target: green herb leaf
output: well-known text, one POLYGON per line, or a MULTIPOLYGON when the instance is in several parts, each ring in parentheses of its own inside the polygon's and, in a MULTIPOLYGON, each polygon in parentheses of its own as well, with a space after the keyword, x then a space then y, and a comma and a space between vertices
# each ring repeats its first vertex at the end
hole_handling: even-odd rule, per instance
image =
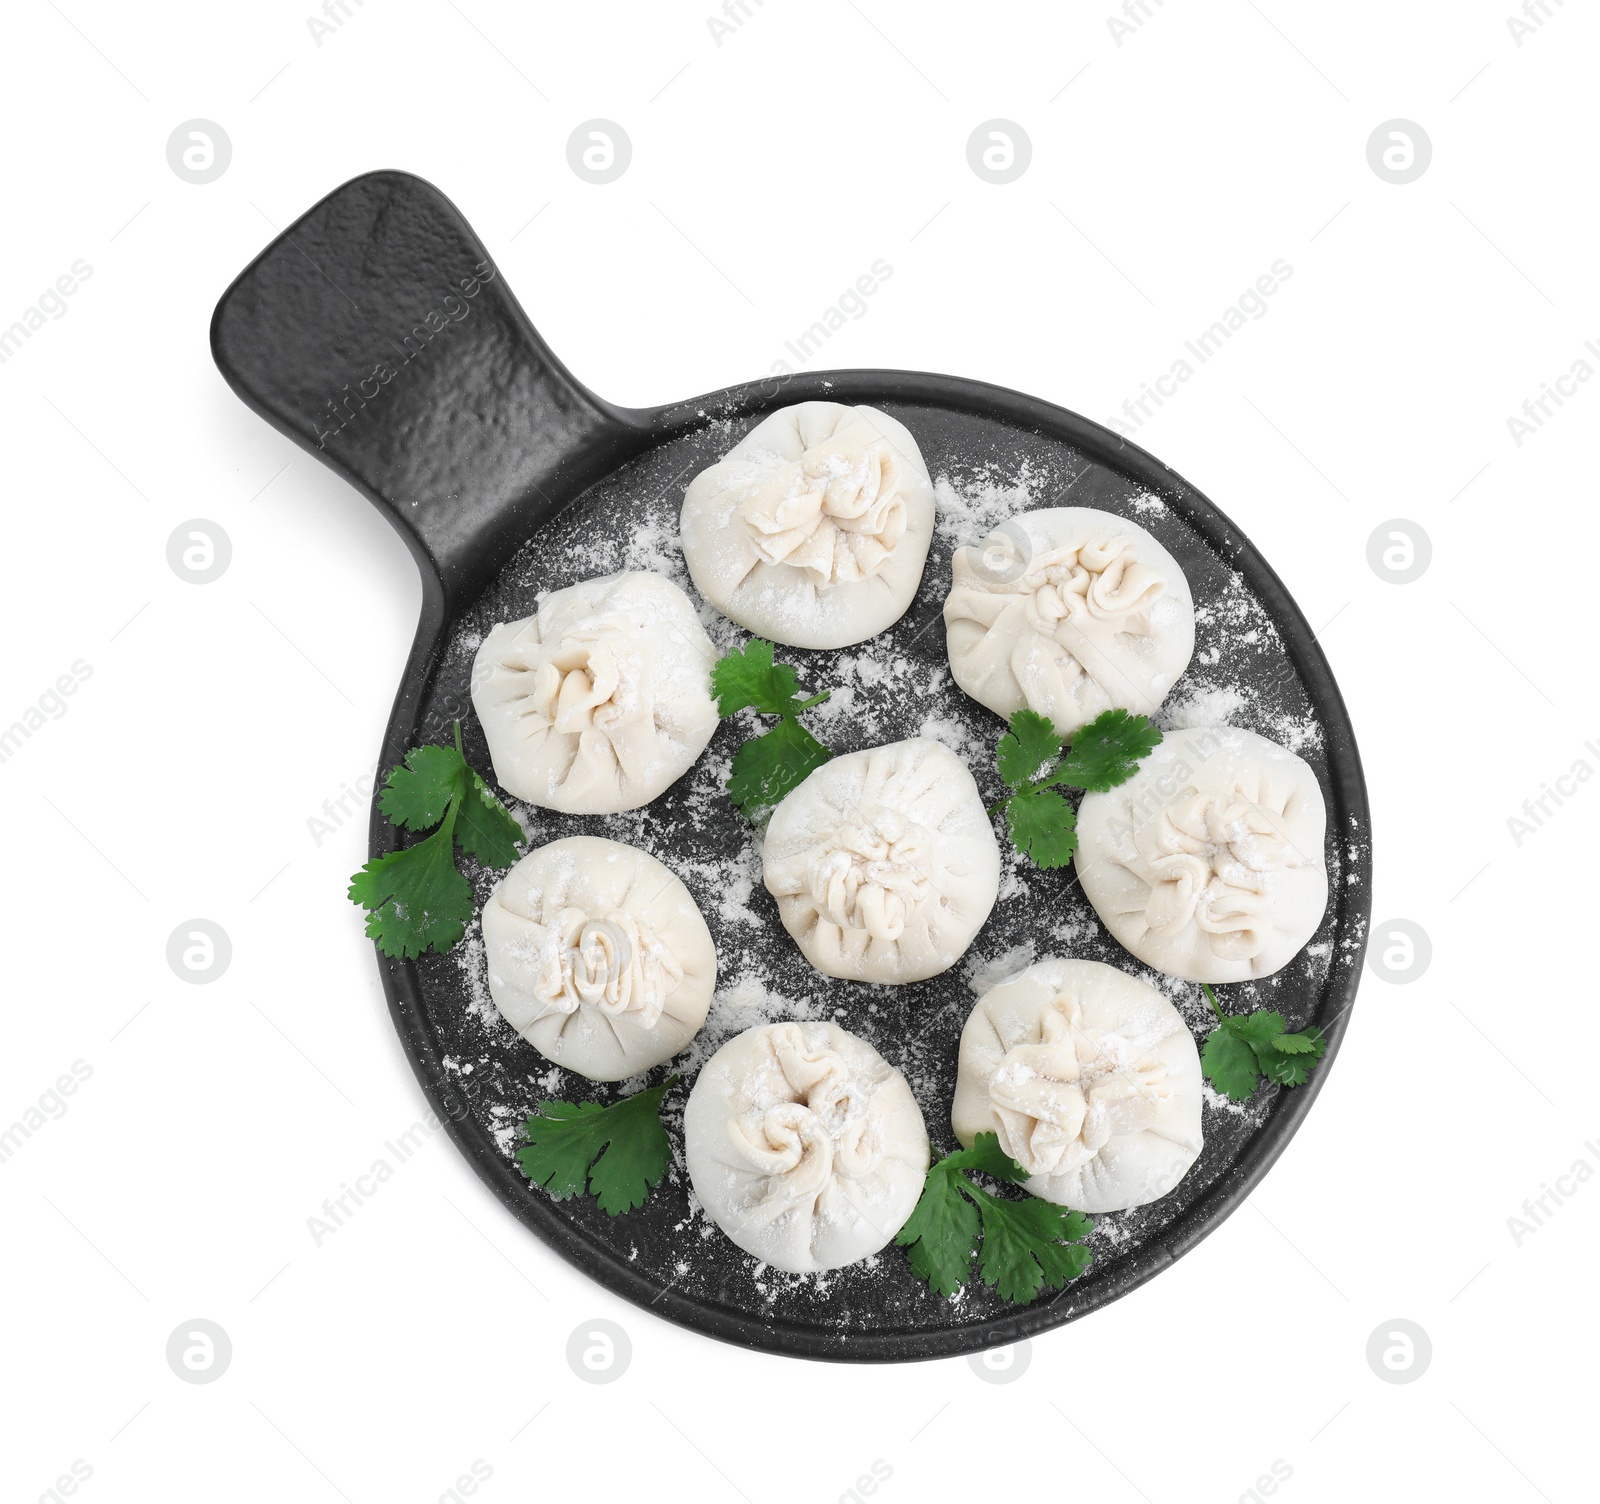
POLYGON ((485 867, 496 870, 511 866, 524 836, 520 825, 492 793, 483 779, 463 763, 467 782, 462 794, 455 831, 456 843, 485 867))
POLYGON ((960 1177, 944 1160, 929 1170, 920 1199, 895 1241, 906 1249, 913 1272, 939 1295, 949 1298, 955 1295, 970 1278, 980 1239, 980 1217, 976 1204, 959 1192, 960 1177))
POLYGON ((1056 1289, 1086 1270, 1093 1258, 1089 1249, 1076 1242, 1069 1246, 1061 1240, 1087 1236, 1088 1218, 1033 1196, 1019 1202, 984 1194, 978 1202, 984 1231, 979 1265, 982 1279, 1006 1299, 1020 1304, 1032 1301, 1046 1285, 1056 1289))
POLYGON ((651 1189, 665 1176, 671 1164, 671 1146, 659 1114, 663 1094, 679 1080, 675 1074, 660 1086, 641 1091, 604 1108, 596 1103, 575 1104, 554 1100, 540 1102, 536 1114, 527 1119, 522 1134, 528 1142, 515 1153, 523 1174, 560 1201, 588 1192, 594 1195, 601 1210, 611 1217, 643 1205, 651 1189))
POLYGON ((730 796, 746 815, 753 817, 775 805, 815 770, 830 759, 831 752, 797 721, 785 718, 772 730, 741 745, 734 757, 727 787, 730 796))
POLYGON ((950 1298, 971 1279, 976 1259, 982 1279, 1006 1299, 1025 1304, 1046 1287, 1059 1288, 1088 1269, 1093 1254, 1081 1243, 1093 1227, 1089 1218, 1034 1197, 1018 1200, 999 1197, 976 1184, 962 1170, 980 1171, 1012 1184, 1026 1180, 1026 1172, 1000 1149, 996 1134, 981 1134, 971 1147, 946 1156, 930 1168, 917 1205, 895 1242, 906 1249, 912 1270, 938 1294, 950 1298))
MULTIPOLYGON (((773 715, 791 715, 797 712, 800 693, 797 670, 791 665, 774 663, 774 644, 756 637, 741 649, 725 654, 712 669, 712 686, 718 700, 719 715, 726 717, 746 708, 773 715)), ((828 696, 824 694, 809 702, 819 703, 828 696)))
POLYGON ((1259 1082, 1260 1075, 1255 1052, 1225 1021, 1204 1042, 1200 1055, 1203 1075, 1219 1093, 1236 1101, 1246 1101, 1252 1096, 1259 1082))
POLYGON ((1288 1033, 1286 1022, 1280 1013, 1263 1009, 1244 1015, 1224 1015, 1211 988, 1203 983, 1201 988, 1218 1019, 1218 1024, 1201 1049, 1202 1072, 1218 1092, 1237 1101, 1250 1100, 1263 1077, 1285 1088, 1303 1085, 1326 1050, 1327 1040, 1316 1025, 1297 1033, 1288 1033))
POLYGON ((1070 863, 1077 845, 1075 812, 1069 801, 1056 790, 1048 788, 1030 788, 1014 795, 1006 802, 1007 826, 1014 847, 1042 869, 1062 868, 1070 863))
POLYGON ((351 880, 347 896, 368 911, 366 932, 387 956, 412 959, 426 950, 447 951, 460 941, 472 911, 472 886, 454 865, 451 832, 448 823, 421 842, 370 861, 351 880))
POLYGON ((950 1170, 969 1169, 978 1171, 1009 1184, 1019 1184, 1028 1178, 1027 1171, 1001 1149, 997 1133, 978 1134, 970 1147, 955 1151, 940 1160, 940 1167, 950 1170))
POLYGON ((351 880, 347 896, 368 911, 366 932, 387 956, 411 959, 429 950, 446 951, 459 942, 473 913, 472 887, 455 865, 454 849, 457 844, 486 867, 499 870, 515 861, 522 830, 464 758, 457 722, 454 746, 425 746, 412 749, 401 764, 390 771, 379 799, 380 810, 396 825, 414 831, 440 826, 428 839, 368 862, 351 880))
POLYGON ((1002 779, 1015 790, 1050 774, 1062 753, 1062 741, 1048 718, 1029 709, 1021 709, 1011 717, 1008 731, 1000 740, 996 753, 997 769, 1002 779))
POLYGON ((1321 1030, 1314 1025, 1299 1033, 1280 1033, 1265 1044, 1255 1048, 1263 1074, 1278 1084, 1290 1087, 1304 1084, 1316 1064, 1326 1051, 1327 1041, 1321 1030))
POLYGON ((1306 1055, 1283 1052, 1269 1046, 1256 1048, 1256 1058, 1263 1075, 1268 1079, 1281 1086, 1292 1087, 1304 1084, 1316 1063, 1314 1059, 1306 1055))
POLYGON ((1140 759, 1161 742, 1161 732, 1146 718, 1118 709, 1102 713, 1078 732, 1065 752, 1050 719, 1028 708, 1014 712, 996 750, 997 771, 1012 793, 996 807, 1006 812, 1008 833, 1016 850, 1045 870, 1069 865, 1077 846, 1075 811, 1057 787, 1068 786, 1089 790, 1109 790, 1135 773, 1140 759))
POLYGON ((774 728, 743 743, 734 756, 727 786, 732 801, 752 820, 760 817, 832 756, 831 751, 799 723, 798 714, 830 697, 827 691, 802 700, 796 671, 792 666, 773 663, 774 645, 762 639, 753 639, 743 648, 724 655, 712 670, 712 685, 723 717, 747 708, 781 717, 774 728))
POLYGON ((379 799, 380 810, 392 823, 414 831, 430 829, 442 820, 460 785, 460 775, 467 766, 462 755, 452 746, 430 745, 414 748, 406 754, 402 764, 391 770, 379 799))
POLYGON ((1162 740, 1162 732, 1146 717, 1118 708, 1105 711, 1076 732, 1053 780, 1088 791, 1105 791, 1124 783, 1137 772, 1139 764, 1162 740))
POLYGON ((1299 1033, 1281 1034, 1271 1041, 1272 1046, 1281 1052, 1293 1054, 1310 1054, 1315 1058, 1320 1059, 1326 1048, 1326 1040, 1319 1028, 1313 1026, 1299 1033))
POLYGON ((1260 1010, 1244 1015, 1230 1015, 1227 1021, 1229 1028, 1254 1049, 1259 1049, 1268 1045, 1286 1030, 1287 1025, 1281 1013, 1260 1010))

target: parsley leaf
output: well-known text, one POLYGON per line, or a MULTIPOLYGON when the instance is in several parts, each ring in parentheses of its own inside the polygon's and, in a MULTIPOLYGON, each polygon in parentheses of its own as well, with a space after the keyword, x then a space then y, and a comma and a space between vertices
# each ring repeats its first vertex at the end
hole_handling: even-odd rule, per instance
POLYGON ((723 656, 712 670, 712 686, 721 716, 727 717, 745 709, 780 717, 776 727, 743 743, 735 754, 727 786, 731 800, 753 820, 777 803, 833 754, 798 721, 800 713, 830 698, 828 690, 802 699, 797 672, 792 665, 773 663, 774 644, 758 638, 723 656))
POLYGON ((1013 845, 1040 868, 1051 869, 1065 866, 1070 863, 1077 844, 1075 811, 1065 797, 1055 789, 1034 787, 1020 791, 1006 802, 1007 826, 1013 845))
POLYGON ((1090 1250, 1077 1240, 1086 1236, 1091 1225, 1084 1215, 1033 1196, 1020 1202, 987 1195, 979 1202, 984 1234, 980 1260, 981 1278, 1008 1301, 1030 1303, 1046 1285, 1056 1289, 1084 1272, 1093 1260, 1090 1250))
POLYGON ((1060 785, 1101 792, 1123 783, 1137 771, 1140 761, 1162 740, 1162 733, 1145 717, 1118 708, 1104 712, 1080 729, 1065 752, 1051 720, 1028 708, 1015 711, 996 749, 996 768, 1008 788, 1008 796, 991 809, 1006 811, 1008 833, 1016 850, 1045 870, 1068 865, 1077 847, 1076 818, 1072 804, 1056 790, 1060 785))
POLYGON ((1202 983, 1202 990, 1220 1022, 1201 1048, 1202 1073, 1219 1093, 1239 1102, 1250 1100, 1263 1077, 1283 1087, 1303 1085, 1326 1050, 1327 1040, 1316 1025, 1297 1033, 1288 1033, 1286 1021, 1278 1011, 1259 1010, 1245 1015, 1223 1015, 1211 988, 1202 983))
POLYGON ((1049 718, 1029 709, 1021 709, 1012 716, 1008 731, 998 743, 996 759, 1000 776, 1008 786, 1018 789, 1049 774, 1062 754, 1062 742, 1049 718))
POLYGON ((1274 1047, 1267 1047, 1256 1052, 1263 1075, 1269 1080, 1279 1085, 1289 1087, 1302 1085, 1309 1077, 1316 1060, 1303 1054, 1288 1053, 1274 1047))
POLYGON ((1161 742, 1163 733, 1144 716, 1134 716, 1122 709, 1113 709, 1102 713, 1077 733, 1055 776, 1057 781, 1088 791, 1105 791, 1124 783, 1137 772, 1139 762, 1161 742))
POLYGON ((658 1112, 664 1095, 680 1078, 673 1074, 663 1085, 630 1095, 609 1106, 551 1100, 539 1102, 537 1112, 524 1123, 523 1136, 527 1143, 516 1150, 516 1159, 524 1175, 560 1202, 590 1192, 608 1217, 642 1206, 652 1188, 664 1177, 671 1165, 671 1146, 658 1112))
POLYGON ((445 825, 421 842, 370 862, 350 879, 349 898, 368 911, 366 933, 387 956, 412 959, 426 950, 447 951, 460 941, 472 910, 472 886, 458 870, 453 861, 451 823, 448 818, 445 825))
POLYGON ((712 683, 721 716, 727 717, 742 709, 751 708, 766 714, 788 715, 828 698, 826 693, 809 700, 804 707, 794 703, 800 696, 797 670, 788 664, 774 664, 774 644, 755 637, 741 649, 725 654, 713 668, 712 683))
POLYGON ((1287 1025, 1282 1015, 1276 1012, 1257 1011, 1250 1014, 1232 1016, 1230 1026, 1239 1037, 1256 1050, 1268 1045, 1277 1037, 1285 1032, 1287 1025))
POLYGON ((968 1280, 981 1238, 980 1219, 977 1205, 956 1190, 962 1178, 949 1168, 948 1159, 930 1169, 919 1201, 895 1241, 906 1248, 913 1272, 941 1297, 952 1298, 968 1280))
POLYGON ((1019 1200, 999 1197, 976 1184, 962 1171, 976 1170, 1013 1185, 1027 1179, 1026 1172, 1000 1149, 996 1134, 979 1134, 970 1148, 951 1153, 929 1168, 921 1197, 895 1242, 906 1249, 912 1270, 938 1294, 952 1298, 972 1277, 975 1260, 982 1280, 1005 1299, 1024 1304, 1034 1299, 1044 1287, 1059 1288, 1088 1269, 1093 1254, 1082 1243, 1094 1225, 1089 1218, 1035 1197, 1019 1200))
POLYGON ((936 1168, 951 1169, 974 1169, 1009 1184, 1019 1184, 1028 1178, 1027 1172, 1001 1149, 997 1133, 977 1134, 972 1146, 953 1152, 940 1161, 936 1168))
POLYGON ((1248 1044, 1225 1024, 1208 1036, 1200 1050, 1203 1075, 1220 1094, 1236 1101, 1246 1101, 1252 1096, 1259 1082, 1260 1074, 1255 1054, 1248 1044))
POLYGON ((494 795, 480 776, 463 762, 467 778, 462 790, 455 831, 456 843, 486 867, 496 870, 508 867, 516 860, 518 847, 523 839, 521 827, 494 795))
POLYGON ((459 771, 465 764, 460 753, 451 746, 429 745, 412 749, 401 764, 391 771, 379 799, 380 810, 392 823, 414 831, 427 830, 443 820, 457 789, 459 771))
POLYGON ((1319 1028, 1312 1026, 1303 1032, 1292 1034, 1284 1033, 1271 1042, 1274 1048, 1281 1052, 1295 1055, 1312 1054, 1314 1058, 1320 1058, 1326 1047, 1326 1041, 1319 1028))
POLYGON ((831 758, 831 752, 796 720, 784 718, 771 731, 743 743, 735 754, 727 786, 730 796, 746 813, 775 805, 813 771, 831 758))
POLYGON ((413 832, 439 826, 426 839, 368 862, 350 881, 348 898, 368 912, 366 932, 387 956, 410 959, 430 950, 445 952, 458 944, 472 915, 472 886, 456 867, 454 849, 457 844, 491 870, 507 867, 515 860, 522 830, 464 758, 459 723, 455 724, 455 746, 425 746, 412 749, 388 775, 378 806, 391 822, 413 832))

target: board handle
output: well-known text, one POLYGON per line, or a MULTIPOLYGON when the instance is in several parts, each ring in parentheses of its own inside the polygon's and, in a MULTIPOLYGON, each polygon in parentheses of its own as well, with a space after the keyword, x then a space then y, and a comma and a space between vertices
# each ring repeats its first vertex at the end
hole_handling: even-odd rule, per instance
POLYGON ((275 239, 236 279, 217 304, 211 327, 212 354, 228 385, 260 416, 360 489, 390 517, 452 610, 471 600, 548 515, 649 443, 650 415, 607 404, 575 380, 536 332, 485 248, 456 207, 432 185, 408 173, 386 170, 359 176, 329 194, 275 239))

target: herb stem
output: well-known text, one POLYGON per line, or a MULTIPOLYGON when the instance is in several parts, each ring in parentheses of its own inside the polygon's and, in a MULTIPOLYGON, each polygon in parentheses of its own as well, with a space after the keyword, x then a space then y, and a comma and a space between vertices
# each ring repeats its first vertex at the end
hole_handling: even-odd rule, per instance
POLYGON ((1221 1011, 1214 993, 1208 984, 1200 983, 1202 991, 1211 1007, 1219 1022, 1224 1021, 1226 1016, 1221 1011))
POLYGON ((832 691, 823 691, 793 706, 791 712, 783 712, 791 716, 815 706, 829 699, 832 691))
POLYGON ((452 794, 442 823, 428 839, 432 839, 442 832, 444 836, 444 844, 447 852, 453 852, 453 829, 461 803, 461 793, 459 787, 452 794))

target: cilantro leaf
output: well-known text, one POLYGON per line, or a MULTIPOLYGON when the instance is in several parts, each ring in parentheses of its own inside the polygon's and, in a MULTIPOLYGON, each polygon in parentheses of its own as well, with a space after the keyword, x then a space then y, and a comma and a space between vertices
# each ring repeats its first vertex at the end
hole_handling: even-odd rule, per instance
POLYGON ((528 1142, 516 1150, 515 1158, 526 1177, 549 1192, 554 1200, 563 1201, 586 1193, 589 1170, 600 1148, 594 1140, 602 1125, 587 1120, 603 1118, 605 1109, 595 1103, 574 1104, 556 1100, 540 1101, 536 1114, 525 1121, 522 1135, 528 1142))
POLYGON ((462 794, 455 831, 457 844, 487 868, 498 870, 509 866, 516 860, 518 847, 523 839, 522 829, 515 819, 493 794, 480 776, 463 762, 467 782, 462 794))
POLYGON ((1006 803, 1008 832, 1016 849, 1045 870, 1069 865, 1077 845, 1075 812, 1066 798, 1056 790, 1047 788, 1029 788, 1012 796, 1006 803))
POLYGON ((1018 1200, 999 1197, 977 1185, 962 1170, 977 1170, 1013 1184, 1027 1179, 1025 1171, 1000 1148, 996 1134, 979 1134, 971 1147, 947 1155, 929 1169, 916 1209, 895 1239, 906 1250, 913 1271, 937 1293, 949 1299, 971 1279, 976 1259, 982 1280, 1006 1299, 1021 1303, 1033 1300, 1043 1287, 1059 1288, 1088 1269, 1093 1254, 1081 1243, 1093 1226, 1089 1218, 1035 1197, 1018 1200))
POLYGON ((522 1131, 527 1144, 517 1149, 515 1157, 524 1175, 560 1201, 588 1192, 594 1195, 601 1210, 611 1217, 643 1205, 650 1190, 664 1177, 671 1165, 671 1146, 658 1112, 664 1093, 680 1079, 675 1074, 660 1086, 642 1091, 604 1107, 595 1103, 539 1102, 537 1112, 526 1120, 522 1131))
POLYGON ((734 755, 727 787, 731 799, 751 820, 758 819, 833 755, 799 722, 798 714, 829 698, 828 691, 801 700, 797 671, 790 665, 773 663, 774 644, 759 638, 723 656, 712 670, 712 685, 723 717, 748 709, 780 717, 776 727, 743 743, 734 755))
POLYGON ((1263 1073, 1277 1084, 1291 1087, 1304 1084, 1316 1064, 1326 1051, 1327 1041, 1321 1030, 1314 1025, 1299 1033, 1280 1033, 1263 1045, 1254 1047, 1263 1073))
POLYGON ((976 1205, 957 1190, 958 1177, 947 1159, 929 1170, 921 1198, 896 1238, 896 1243, 907 1248, 907 1256, 914 1273, 942 1297, 952 1298, 970 1278, 980 1239, 980 1216, 976 1205))
POLYGON ((1279 1051, 1291 1054, 1310 1054, 1319 1060, 1326 1049, 1326 1040, 1319 1028, 1313 1026, 1299 1033, 1283 1033, 1271 1041, 1272 1046, 1279 1051))
POLYGON ((1269 1046, 1256 1048, 1256 1058, 1263 1075, 1268 1079, 1281 1086, 1291 1087, 1305 1084, 1316 1061, 1306 1056, 1283 1052, 1269 1046))
POLYGON ((947 1169, 973 1169, 1010 1184, 1017 1184, 1027 1179, 1027 1172, 1000 1147, 998 1135, 992 1132, 977 1135, 970 1147, 952 1152, 940 1162, 940 1167, 947 1169))
POLYGON ((1203 1075, 1219 1093, 1235 1101, 1247 1101, 1253 1095, 1260 1078, 1256 1055, 1249 1045, 1224 1021, 1204 1042, 1200 1054, 1203 1075))
POLYGON ((1062 751, 1062 742, 1049 718, 1029 709, 1021 709, 1012 715, 1009 728, 998 744, 996 759, 1000 777, 1014 789, 1019 789, 1051 772, 1062 751))
MULTIPOLYGON (((726 717, 746 708, 773 715, 791 715, 808 706, 795 705, 800 693, 797 670, 790 665, 774 663, 774 644, 756 637, 743 648, 724 655, 712 669, 712 686, 718 700, 719 715, 726 717)), ((806 705, 820 703, 828 697, 826 692, 811 699, 806 705)))
POLYGON ((1282 1015, 1276 1012, 1258 1011, 1245 1015, 1232 1015, 1227 1022, 1232 1031, 1254 1049, 1260 1049, 1285 1032, 1287 1025, 1282 1015))
POLYGON ((735 754, 727 786, 730 797, 746 814, 752 816, 776 804, 815 770, 830 759, 832 753, 796 720, 785 718, 768 733, 744 742, 735 754))
POLYGON ((380 810, 393 823, 414 831, 429 829, 441 821, 459 788, 460 774, 467 766, 461 754, 452 746, 430 745, 414 748, 406 754, 403 763, 390 771, 379 801, 380 810))
POLYGON ((1021 1304, 1033 1300, 1046 1285, 1058 1288, 1087 1269, 1093 1256, 1081 1243, 1066 1247, 1060 1240, 1073 1235, 1084 1236, 1089 1228, 1082 1215, 1032 1196, 1020 1202, 984 1194, 979 1203, 984 1235, 979 1264, 981 1278, 1004 1298, 1021 1304))
POLYGON ((1029 708, 1014 712, 996 750, 997 771, 1012 792, 994 808, 1006 811, 1008 833, 1015 849, 1045 870, 1068 865, 1077 847, 1075 811, 1058 787, 1063 785, 1088 790, 1107 790, 1123 782, 1136 771, 1140 760, 1161 741, 1161 732, 1146 718, 1118 709, 1102 713, 1078 732, 1065 752, 1051 720, 1029 708))
POLYGON ((485 866, 496 870, 514 862, 522 836, 521 828, 464 758, 458 721, 454 746, 414 747, 387 776, 378 807, 395 824, 413 832, 439 826, 427 839, 368 862, 350 881, 347 897, 368 912, 366 932, 387 956, 411 959, 428 950, 447 951, 459 942, 473 913, 472 887, 455 865, 454 849, 457 844, 485 866))
POLYGON ((1298 1033, 1288 1033, 1285 1018, 1276 1011, 1260 1010, 1244 1015, 1224 1015, 1211 988, 1202 983, 1203 992, 1218 1019, 1218 1028, 1207 1038, 1201 1052, 1202 1072, 1218 1092, 1240 1102, 1250 1099, 1263 1077, 1285 1088, 1303 1085, 1326 1050, 1327 1040, 1316 1025, 1298 1033))
POLYGON ((472 911, 472 886, 454 865, 450 821, 423 841, 368 862, 350 881, 348 898, 368 910, 366 932, 387 956, 411 959, 430 949, 444 952, 460 941, 472 911))
POLYGON ((1162 732, 1146 717, 1118 708, 1103 712, 1077 732, 1054 777, 1054 781, 1089 791, 1105 791, 1124 783, 1137 772, 1139 764, 1162 740, 1162 732))
MULTIPOLYGON (((1058 1236, 1068 1241, 1047 1240, 1035 1242, 1031 1250, 1032 1256, 1043 1270, 1046 1287, 1060 1290, 1069 1281, 1082 1275, 1092 1264, 1094 1254, 1081 1242, 1087 1236, 1091 1226, 1087 1218, 1081 1218, 1084 1224, 1080 1232, 1069 1221, 1058 1236)), ((1082 1217, 1077 1213, 1070 1213, 1069 1217, 1082 1217)))

